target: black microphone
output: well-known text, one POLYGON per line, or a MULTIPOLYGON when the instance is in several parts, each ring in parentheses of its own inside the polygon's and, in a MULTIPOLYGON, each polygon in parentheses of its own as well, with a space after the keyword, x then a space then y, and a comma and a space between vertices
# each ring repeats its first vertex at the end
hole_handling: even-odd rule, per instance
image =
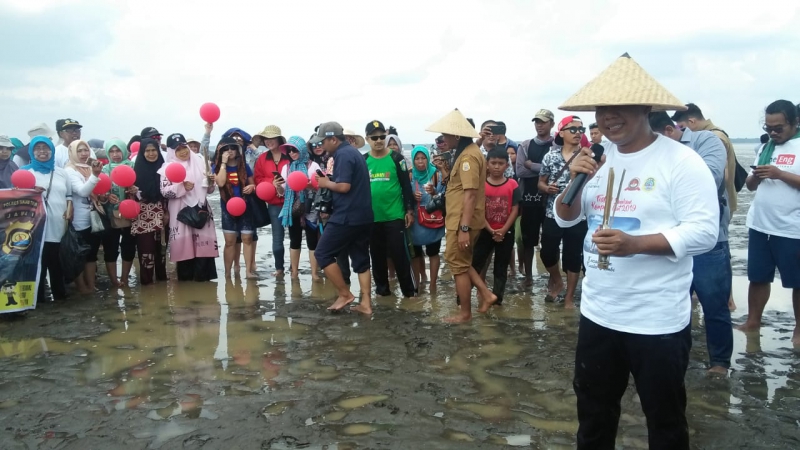
MULTIPOLYGON (((562 204, 569 206, 571 206, 577 195, 583 188, 589 175, 585 173, 579 173, 570 185, 562 200, 562 204)), ((600 144, 592 144, 591 149, 594 154, 593 160, 599 163, 604 151, 604 147, 600 144)))

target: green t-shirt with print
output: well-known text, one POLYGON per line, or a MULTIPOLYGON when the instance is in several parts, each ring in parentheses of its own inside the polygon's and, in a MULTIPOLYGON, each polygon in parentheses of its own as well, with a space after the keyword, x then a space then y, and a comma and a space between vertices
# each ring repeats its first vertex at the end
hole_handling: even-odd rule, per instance
POLYGON ((400 219, 404 219, 405 215, 401 186, 397 176, 397 171, 396 164, 389 153, 381 158, 375 158, 371 154, 367 156, 366 163, 369 170, 373 213, 375 222, 386 222, 400 219))

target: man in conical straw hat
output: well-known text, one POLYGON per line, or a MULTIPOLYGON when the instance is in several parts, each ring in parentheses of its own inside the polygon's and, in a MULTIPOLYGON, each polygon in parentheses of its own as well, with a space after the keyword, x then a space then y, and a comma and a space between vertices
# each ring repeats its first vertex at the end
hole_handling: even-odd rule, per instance
POLYGON ((578 449, 613 449, 620 415, 620 401, 632 372, 647 420, 650 449, 689 449, 684 379, 691 345, 690 325, 691 313, 692 256, 705 253, 716 245, 719 226, 719 206, 713 177, 700 156, 693 149, 651 131, 648 114, 654 110, 681 110, 684 105, 653 78, 628 55, 624 54, 559 107, 567 111, 594 111, 598 127, 611 143, 598 163, 592 157, 592 151, 586 147, 570 166, 572 182, 556 200, 556 220, 561 227, 573 226, 586 216, 589 230, 584 243, 584 263, 587 271, 583 283, 580 325, 576 353, 574 383, 579 415, 578 449), (579 173, 588 179, 571 206, 563 204, 564 195, 571 190, 579 173), (609 229, 600 229, 606 204, 614 213, 609 229), (616 176, 612 193, 615 204, 605 203, 612 169, 616 176), (610 270, 598 269, 598 256, 610 256, 610 270))
POLYGON ((473 286, 477 288, 481 303, 477 311, 485 313, 498 298, 488 289, 478 273, 471 267, 474 245, 485 224, 485 195, 486 165, 480 149, 472 140, 480 135, 459 110, 455 109, 427 128, 427 131, 442 133, 446 147, 455 151, 453 164, 449 173, 445 200, 446 210, 445 226, 446 230, 446 244, 444 256, 455 279, 457 295, 460 302, 460 313, 445 320, 459 323, 471 320, 471 293, 473 286))

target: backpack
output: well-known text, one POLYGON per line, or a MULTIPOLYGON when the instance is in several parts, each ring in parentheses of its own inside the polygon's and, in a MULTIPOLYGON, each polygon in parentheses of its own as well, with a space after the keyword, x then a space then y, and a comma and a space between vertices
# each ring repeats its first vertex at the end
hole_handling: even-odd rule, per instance
MULTIPOLYGON (((747 178, 748 174, 747 170, 740 164, 734 153, 735 164, 734 183, 735 191, 740 192, 744 186, 747 178)), ((728 134, 723 130, 717 127, 715 127, 708 131, 717 131, 723 134, 728 138, 728 134)))

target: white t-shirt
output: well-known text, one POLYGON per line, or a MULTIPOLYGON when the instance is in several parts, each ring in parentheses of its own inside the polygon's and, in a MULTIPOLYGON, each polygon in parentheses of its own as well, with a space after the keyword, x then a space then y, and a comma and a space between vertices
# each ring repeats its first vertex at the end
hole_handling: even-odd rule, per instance
MULTIPOLYGON (((61 168, 65 168, 69 161, 69 153, 68 148, 63 143, 56 146, 55 158, 55 166, 61 168)), ((94 151, 90 147, 90 154, 91 158, 96 159, 96 155, 94 151)))
POLYGON ((60 242, 66 230, 66 223, 63 217, 66 211, 67 204, 67 200, 72 200, 72 191, 66 171, 63 169, 56 167, 53 173, 51 186, 51 174, 45 174, 37 172, 32 169, 28 169, 35 177, 37 186, 44 188, 46 190, 42 194, 43 202, 46 196, 48 198, 45 205, 46 211, 45 242, 60 242))
POLYGON ((91 202, 89 197, 99 181, 98 177, 91 175, 87 181, 83 175, 71 168, 65 169, 68 176, 72 191, 73 209, 74 212, 72 224, 76 231, 85 230, 91 226, 90 211, 91 213, 91 202))
MULTIPOLYGON (((584 188, 581 202, 582 214, 586 213, 589 231, 584 242, 584 263, 587 271, 583 283, 581 314, 603 327, 623 332, 646 335, 670 334, 680 331, 688 325, 691 317, 690 289, 692 278, 693 256, 705 253, 716 245, 719 228, 719 207, 714 179, 701 157, 689 147, 659 135, 655 142, 641 151, 631 154, 621 154, 613 143, 606 150, 606 162, 596 175, 584 188), (663 256, 639 254, 625 257, 610 257, 610 270, 597 269, 598 255, 590 237, 602 223, 609 170, 612 166, 615 172, 613 195, 616 199, 622 172, 626 172, 612 227, 633 236, 663 234, 676 256, 663 256)), ((555 214, 556 222, 562 227, 576 225, 582 217, 568 223, 555 214)))
MULTIPOLYGON (((746 226, 751 229, 767 234, 794 239, 800 239, 800 190, 780 180, 764 179, 759 184, 747 215, 746 226)), ((800 175, 800 139, 794 139, 775 147, 770 164, 795 175, 800 175)), ((758 159, 765 146, 762 145, 753 165, 758 165, 758 159)))

